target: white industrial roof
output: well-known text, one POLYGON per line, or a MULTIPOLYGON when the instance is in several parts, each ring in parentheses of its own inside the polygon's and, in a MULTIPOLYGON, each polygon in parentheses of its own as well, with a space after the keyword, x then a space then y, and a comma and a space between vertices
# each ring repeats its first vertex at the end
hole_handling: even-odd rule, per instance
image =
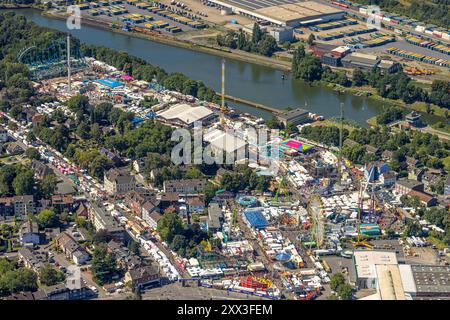
POLYGON ((180 103, 181 104, 176 104, 172 106, 168 109, 164 111, 157 113, 158 116, 162 117, 167 120, 175 120, 177 119, 189 125, 196 121, 200 121, 212 115, 214 113, 207 108, 202 106, 194 107, 188 104, 180 103))
POLYGON ((417 292, 417 290, 414 279, 412 269, 410 265, 406 265, 402 264, 399 267, 400 273, 401 275, 404 292, 413 295, 417 292))
POLYGON ((402 283, 401 275, 399 270, 398 265, 376 265, 376 269, 378 281, 378 290, 381 296, 381 300, 406 300, 402 283))
POLYGON ((377 278, 376 265, 394 265, 398 264, 395 252, 379 251, 354 251, 354 259, 358 276, 360 278, 377 278))
POLYGON ((210 143, 213 147, 217 149, 222 150, 227 153, 231 153, 244 147, 245 147, 246 143, 245 141, 227 132, 220 130, 216 129, 204 135, 204 140, 210 143))

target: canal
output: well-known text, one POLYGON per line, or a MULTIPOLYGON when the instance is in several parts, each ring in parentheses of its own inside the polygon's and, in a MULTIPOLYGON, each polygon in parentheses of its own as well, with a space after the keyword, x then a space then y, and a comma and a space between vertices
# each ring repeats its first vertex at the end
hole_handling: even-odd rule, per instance
MULTIPOLYGON (((279 109, 299 107, 307 109, 326 118, 339 116, 339 105, 340 101, 344 102, 344 112, 347 119, 354 121, 362 126, 367 126, 366 120, 380 112, 384 106, 379 102, 347 94, 340 94, 330 89, 322 87, 312 87, 303 81, 293 80, 287 75, 286 80, 282 79, 283 72, 272 68, 242 61, 227 59, 226 64, 226 94, 279 109)), ((163 44, 117 33, 88 25, 82 25, 81 30, 70 30, 70 33, 85 43, 109 47, 118 50, 140 57, 155 65, 159 66, 170 72, 180 72, 196 80, 200 80, 217 91, 220 91, 221 71, 221 58, 213 55, 163 44)), ((13 10, 24 15, 39 25, 59 30, 65 32, 69 31, 64 21, 42 16, 40 12, 32 9, 13 10)), ((271 113, 244 105, 233 103, 229 104, 242 111, 251 113, 267 119, 271 113)))

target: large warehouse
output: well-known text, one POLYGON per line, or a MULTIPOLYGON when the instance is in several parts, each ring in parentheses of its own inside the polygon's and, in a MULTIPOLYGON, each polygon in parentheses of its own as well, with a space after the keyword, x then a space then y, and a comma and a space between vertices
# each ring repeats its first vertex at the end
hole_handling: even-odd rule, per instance
POLYGON ((312 1, 307 1, 301 2, 297 0, 212 0, 208 1, 224 8, 229 8, 235 13, 250 17, 256 19, 265 20, 275 25, 284 26, 297 27, 303 25, 322 23, 333 20, 342 19, 345 12, 339 9, 327 5, 312 1))

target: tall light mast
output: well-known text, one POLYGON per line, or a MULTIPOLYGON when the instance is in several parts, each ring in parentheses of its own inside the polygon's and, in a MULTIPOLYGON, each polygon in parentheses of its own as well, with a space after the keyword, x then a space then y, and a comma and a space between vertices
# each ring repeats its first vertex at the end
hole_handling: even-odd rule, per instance
POLYGON ((342 176, 342 158, 343 130, 344 110, 344 105, 342 101, 340 104, 340 123, 339 142, 339 150, 338 169, 338 183, 341 184, 342 176))
POLYGON ((71 91, 71 74, 70 57, 70 35, 68 35, 67 38, 67 61, 68 79, 68 86, 67 88, 69 94, 71 91))
POLYGON ((225 115, 224 117, 225 109, 225 60, 224 57, 221 61, 221 124, 223 125, 225 122, 225 115))

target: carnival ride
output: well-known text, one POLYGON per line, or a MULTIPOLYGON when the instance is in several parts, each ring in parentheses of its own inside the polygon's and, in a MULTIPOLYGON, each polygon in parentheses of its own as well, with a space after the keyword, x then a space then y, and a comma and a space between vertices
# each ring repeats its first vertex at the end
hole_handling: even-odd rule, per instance
POLYGON ((72 46, 63 38, 59 38, 44 46, 33 45, 21 50, 17 56, 19 62, 27 66, 30 72, 30 78, 33 80, 39 80, 68 75, 68 56, 70 60, 70 68, 72 72, 80 71, 86 67, 86 62, 82 53, 81 46, 79 41, 73 41, 72 46))
POLYGON ((324 207, 323 203, 319 195, 313 195, 309 200, 307 208, 307 211, 310 218, 311 226, 311 233, 315 241, 317 249, 323 245, 325 237, 325 226, 324 207))

